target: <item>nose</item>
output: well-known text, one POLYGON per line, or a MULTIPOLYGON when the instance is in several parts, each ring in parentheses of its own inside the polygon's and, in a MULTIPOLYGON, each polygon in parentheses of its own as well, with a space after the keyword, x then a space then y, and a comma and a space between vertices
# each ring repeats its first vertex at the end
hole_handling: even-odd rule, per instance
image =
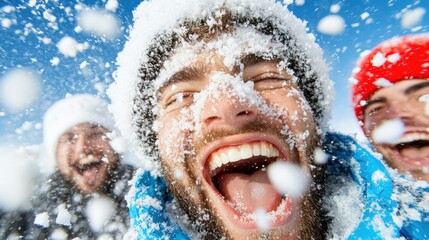
POLYGON ((85 153, 86 149, 88 149, 88 144, 91 144, 88 141, 88 136, 85 134, 79 134, 77 137, 76 143, 75 144, 75 148, 76 152, 81 153, 85 153))
POLYGON ((244 125, 256 119, 258 112, 258 110, 255 104, 248 101, 240 101, 237 97, 226 94, 222 94, 216 97, 211 97, 207 100, 203 106, 201 113, 201 119, 203 126, 207 129, 217 129, 221 128, 226 129, 234 129, 239 128, 244 125))
POLYGON ((395 102, 391 102, 389 108, 387 112, 387 118, 390 119, 400 118, 404 120, 411 118, 414 115, 412 111, 415 106, 411 106, 405 102, 403 101, 393 101, 395 102))

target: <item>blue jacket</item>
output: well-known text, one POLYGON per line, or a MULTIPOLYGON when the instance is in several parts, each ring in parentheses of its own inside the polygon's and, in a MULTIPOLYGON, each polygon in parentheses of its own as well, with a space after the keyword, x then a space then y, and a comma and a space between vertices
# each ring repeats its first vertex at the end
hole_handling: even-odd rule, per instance
MULTIPOLYGON (((417 187, 405 178, 399 177, 399 183, 392 178, 384 164, 367 150, 355 142, 352 138, 338 134, 328 133, 326 137, 324 149, 331 157, 328 163, 328 176, 341 176, 352 180, 361 187, 362 201, 365 205, 361 221, 347 239, 353 240, 362 239, 393 239, 401 237, 408 239, 429 239, 429 214, 427 210, 429 206, 429 190, 428 186, 417 187), (412 191, 412 199, 417 199, 422 207, 416 207, 416 201, 405 202, 401 200, 401 193, 408 193, 412 191)), ((165 215, 166 206, 172 199, 165 182, 161 176, 152 176, 150 172, 141 170, 135 176, 128 200, 132 222, 139 239, 190 239, 182 229, 165 215)))

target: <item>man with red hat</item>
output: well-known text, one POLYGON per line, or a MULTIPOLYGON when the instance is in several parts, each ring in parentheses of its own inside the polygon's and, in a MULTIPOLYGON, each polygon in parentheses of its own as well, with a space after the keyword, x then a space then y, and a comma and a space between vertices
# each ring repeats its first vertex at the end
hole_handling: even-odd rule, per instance
POLYGON ((406 175, 410 174, 415 180, 423 180, 429 182, 429 55, 429 34, 418 34, 405 36, 391 39, 382 43, 361 59, 354 75, 355 83, 352 88, 353 100, 355 113, 365 133, 390 166, 398 170, 398 172, 406 175))

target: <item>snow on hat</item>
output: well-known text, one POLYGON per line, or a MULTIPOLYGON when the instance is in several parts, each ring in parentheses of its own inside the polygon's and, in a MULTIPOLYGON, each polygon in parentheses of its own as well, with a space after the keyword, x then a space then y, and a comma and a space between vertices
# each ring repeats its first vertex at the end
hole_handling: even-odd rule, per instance
POLYGON ((381 87, 386 86, 386 83, 393 83, 404 80, 415 79, 424 79, 429 78, 429 34, 419 34, 415 35, 409 35, 388 40, 375 47, 371 52, 360 60, 358 66, 358 70, 353 76, 355 83, 352 87, 352 94, 355 113, 359 121, 364 122, 363 110, 367 100, 381 87))
POLYGON ((47 111, 44 116, 44 121, 43 125, 44 131, 44 143, 46 147, 48 155, 51 159, 55 159, 56 149, 58 141, 62 134, 63 134, 73 127, 81 123, 87 123, 98 124, 110 130, 114 128, 113 118, 108 110, 107 103, 96 96, 88 94, 78 94, 60 100, 52 105, 47 111))
POLYGON ((112 103, 109 107, 115 117, 115 121, 122 134, 129 142, 129 146, 136 148, 139 156, 149 160, 159 160, 159 151, 156 144, 156 133, 153 129, 153 124, 156 117, 154 110, 156 105, 154 85, 165 62, 175 51, 187 41, 193 43, 191 39, 198 39, 195 33, 189 35, 190 26, 203 26, 209 31, 215 31, 222 28, 223 24, 234 27, 248 27, 268 36, 274 36, 270 40, 285 46, 284 57, 290 63, 290 67, 297 79, 297 83, 312 109, 321 130, 325 130, 327 121, 330 116, 330 105, 333 95, 332 83, 328 75, 328 68, 323 59, 323 53, 321 49, 315 42, 314 36, 307 33, 305 24, 291 13, 280 3, 274 0, 256 0, 252 1, 234 0, 223 1, 213 0, 155 0, 151 1, 143 1, 134 12, 134 24, 124 48, 119 54, 117 60, 118 68, 114 75, 115 81, 108 90, 108 95, 112 99, 112 103))

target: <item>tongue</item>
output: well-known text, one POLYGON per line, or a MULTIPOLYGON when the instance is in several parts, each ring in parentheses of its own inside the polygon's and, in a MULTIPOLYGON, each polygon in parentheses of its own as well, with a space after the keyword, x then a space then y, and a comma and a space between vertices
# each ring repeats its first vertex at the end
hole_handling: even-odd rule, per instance
POLYGON ((266 169, 261 169, 251 174, 235 173, 228 173, 221 175, 218 179, 219 192, 226 198, 226 200, 233 204, 235 209, 243 213, 252 213, 259 209, 263 209, 267 212, 269 212, 277 209, 282 200, 282 196, 277 192, 269 181, 266 169))
POLYGON ((99 167, 98 165, 94 165, 87 168, 83 171, 82 175, 84 178, 86 182, 91 183, 96 181, 98 175, 99 167))
POLYGON ((423 146, 421 147, 409 147, 405 148, 400 151, 401 155, 407 158, 412 161, 419 161, 425 158, 429 157, 429 146, 423 146))

